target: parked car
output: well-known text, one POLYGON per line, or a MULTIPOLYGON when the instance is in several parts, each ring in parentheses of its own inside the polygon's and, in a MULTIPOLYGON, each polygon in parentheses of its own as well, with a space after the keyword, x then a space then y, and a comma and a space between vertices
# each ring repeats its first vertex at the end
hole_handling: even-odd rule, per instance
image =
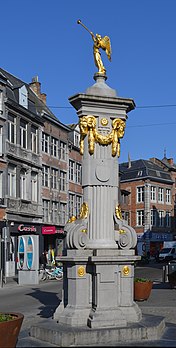
POLYGON ((160 252, 159 255, 159 262, 165 261, 169 261, 174 260, 176 259, 176 246, 172 247, 163 248, 160 252))

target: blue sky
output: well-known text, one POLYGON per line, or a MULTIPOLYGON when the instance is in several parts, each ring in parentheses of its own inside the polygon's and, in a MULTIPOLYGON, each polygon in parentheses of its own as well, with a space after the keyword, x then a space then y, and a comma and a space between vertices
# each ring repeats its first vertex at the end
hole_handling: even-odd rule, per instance
POLYGON ((1 43, 0 66, 17 77, 28 83, 37 75, 41 84, 41 91, 47 94, 47 103, 60 121, 67 124, 79 122, 75 111, 69 103, 68 98, 77 93, 84 93, 87 88, 94 84, 93 76, 97 70, 94 64, 92 49, 93 44, 90 34, 77 23, 78 18, 95 34, 108 35, 111 41, 112 51, 112 61, 109 62, 104 52, 102 52, 102 59, 107 72, 107 85, 116 90, 119 97, 132 98, 137 107, 129 113, 124 137, 121 141, 121 154, 119 162, 127 161, 129 152, 131 160, 142 158, 147 160, 151 157, 163 158, 165 149, 167 158, 173 157, 176 162, 175 150, 176 142, 176 0, 116 0, 102 1, 64 0, 7 0, 0 3, 1 19, 0 23, 1 31, 1 43))

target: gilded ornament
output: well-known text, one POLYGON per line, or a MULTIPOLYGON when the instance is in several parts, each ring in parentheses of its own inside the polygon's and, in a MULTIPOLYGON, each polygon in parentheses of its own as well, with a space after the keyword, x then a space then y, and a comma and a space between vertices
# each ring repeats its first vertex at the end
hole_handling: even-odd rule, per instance
POLYGON ((123 219, 121 209, 120 204, 118 204, 115 209, 115 213, 117 218, 121 220, 123 219))
POLYGON ((100 75, 104 75, 106 74, 106 70, 104 66, 101 58, 101 54, 99 50, 100 48, 104 50, 110 62, 111 60, 111 54, 112 54, 110 38, 107 36, 102 37, 100 34, 98 34, 94 35, 93 32, 88 29, 81 21, 82 20, 77 20, 77 23, 83 26, 90 34, 93 40, 93 48, 94 60, 95 64, 98 69, 98 74, 100 75))
POLYGON ((129 266, 125 265, 127 266, 124 266, 122 271, 124 275, 124 276, 128 276, 130 272, 130 270, 129 266))
POLYGON ((108 119, 106 118, 102 118, 101 121, 102 126, 106 126, 108 123, 108 119))
POLYGON ((127 232, 123 229, 120 229, 119 232, 121 234, 123 234, 127 232))
POLYGON ((83 202, 83 204, 81 206, 79 218, 82 219, 86 219, 88 216, 89 211, 88 204, 85 202, 83 202))
POLYGON ((69 223, 73 223, 76 219, 76 217, 75 216, 71 216, 67 222, 69 223))
POLYGON ((77 272, 79 277, 83 277, 85 274, 86 273, 85 268, 84 266, 79 266, 77 272))
POLYGON ((84 140, 87 134, 88 136, 89 153, 92 155, 94 153, 95 143, 99 143, 101 145, 107 145, 112 144, 112 155, 113 157, 117 155, 120 156, 120 140, 124 135, 125 125, 125 121, 124 121, 120 119, 114 119, 112 122, 112 130, 109 134, 105 135, 100 134, 96 129, 96 118, 92 115, 87 115, 89 116, 84 116, 80 118, 79 124, 80 128, 80 152, 83 156, 84 150, 84 140))

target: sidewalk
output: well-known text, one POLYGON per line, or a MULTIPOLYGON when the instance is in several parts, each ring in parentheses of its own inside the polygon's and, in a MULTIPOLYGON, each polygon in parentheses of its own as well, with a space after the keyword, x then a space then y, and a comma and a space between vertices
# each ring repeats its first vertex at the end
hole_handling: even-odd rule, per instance
MULTIPOLYGON (((148 314, 156 316, 160 316, 165 317, 166 329, 162 338, 156 341, 146 341, 122 343, 118 343, 114 346, 141 346, 149 347, 153 346, 160 347, 176 347, 176 289, 171 289, 170 284, 168 283, 164 283, 160 280, 154 281, 154 282, 151 294, 148 300, 141 302, 137 302, 137 303, 141 309, 143 314, 148 314)), ((29 330, 24 330, 20 333, 16 348, 25 347, 57 347, 48 343, 43 341, 37 340, 29 336, 29 330)), ((18 286, 17 279, 8 278, 8 282, 3 287, 7 288, 14 286, 18 286)), ((44 320, 47 325, 52 328, 53 322, 53 318, 49 318, 44 320)), ((32 319, 30 325, 33 325, 32 319)))

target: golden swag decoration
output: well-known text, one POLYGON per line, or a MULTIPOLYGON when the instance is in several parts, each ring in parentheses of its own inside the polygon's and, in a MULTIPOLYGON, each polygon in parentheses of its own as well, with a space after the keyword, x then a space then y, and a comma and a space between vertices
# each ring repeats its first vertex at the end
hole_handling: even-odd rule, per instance
POLYGON ((96 128, 96 119, 97 118, 92 115, 87 115, 89 116, 85 116, 81 117, 79 123, 81 137, 80 135, 80 152, 83 156, 84 150, 84 139, 88 134, 88 138, 89 152, 91 156, 94 153, 95 143, 99 143, 101 145, 107 145, 112 144, 112 156, 115 157, 116 155, 120 156, 120 138, 123 138, 126 125, 124 121, 118 118, 113 120, 112 123, 112 130, 109 134, 105 135, 99 134, 96 128))

